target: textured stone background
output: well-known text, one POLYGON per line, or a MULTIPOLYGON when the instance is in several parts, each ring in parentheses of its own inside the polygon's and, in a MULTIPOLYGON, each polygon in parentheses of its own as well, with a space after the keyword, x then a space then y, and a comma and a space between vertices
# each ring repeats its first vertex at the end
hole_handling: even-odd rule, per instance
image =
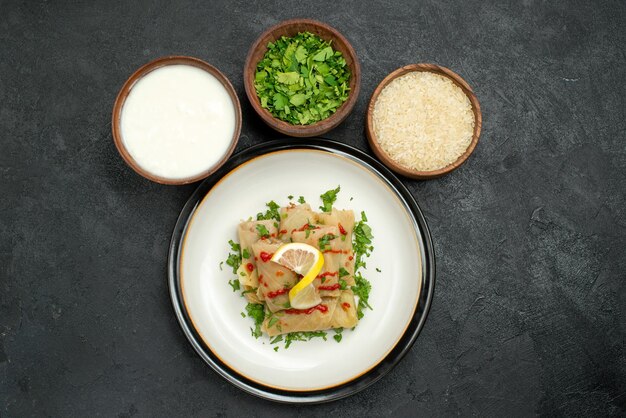
POLYGON ((421 415, 525 416, 534 414, 572 416, 620 415, 626 413, 626 208, 626 53, 626 3, 620 2, 471 0, 454 3, 431 1, 389 3, 385 1, 275 2, 100 1, 74 5, 69 2, 0 2, 0 416, 212 416, 421 415), (247 49, 262 30, 282 19, 299 16, 317 18, 337 27, 353 43, 363 66, 363 89, 354 113, 330 137, 368 150, 363 131, 365 105, 377 83, 390 71, 409 62, 434 62, 456 70, 474 87, 483 108, 484 126, 478 149, 462 169, 444 178, 427 182, 405 181, 426 213, 436 248, 438 274, 434 302, 427 325, 412 350, 395 370, 370 389, 346 400, 315 407, 282 406, 250 397, 224 381, 195 355, 180 330, 170 305, 166 284, 166 258, 169 237, 180 209, 195 187, 163 187, 140 178, 125 166, 112 144, 110 114, 114 98, 125 79, 140 65, 162 55, 179 53, 197 56, 217 66, 232 80, 242 100, 244 123, 239 150, 275 136, 253 113, 243 93, 242 70, 247 49))

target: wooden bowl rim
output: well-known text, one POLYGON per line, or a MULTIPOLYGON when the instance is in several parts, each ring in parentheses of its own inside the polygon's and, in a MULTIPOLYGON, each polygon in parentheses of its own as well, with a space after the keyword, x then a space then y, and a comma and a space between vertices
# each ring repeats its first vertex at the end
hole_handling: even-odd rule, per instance
POLYGON ((427 179, 439 177, 449 173, 461 166, 473 152, 478 142, 482 127, 482 115, 479 102, 474 92, 467 82, 459 75, 453 71, 445 67, 434 64, 420 63, 422 64, 412 64, 401 67, 388 74, 380 83, 374 91, 369 102, 366 115, 366 132, 368 141, 377 157, 382 160, 384 164, 397 173, 410 178, 417 179, 427 179), (374 106, 379 95, 384 88, 392 81, 401 76, 416 71, 431 72, 447 77, 460 87, 470 101, 475 118, 475 124, 472 139, 465 152, 454 162, 440 169, 429 171, 420 171, 407 168, 395 162, 381 147, 375 134, 373 126, 373 114, 374 106))
MULTIPOLYGON (((244 66, 244 85, 247 96, 253 108, 266 124, 282 134, 295 137, 309 137, 321 135, 338 126, 352 111, 357 101, 360 90, 361 78, 361 68, 355 50, 351 44, 339 31, 327 24, 313 19, 295 18, 280 22, 264 31, 254 42, 248 52, 244 66), (257 63, 252 63, 252 58, 256 51, 262 48, 267 52, 267 45, 262 45, 262 40, 268 37, 278 39, 272 34, 279 30, 296 24, 301 25, 309 25, 317 28, 322 32, 328 32, 341 41, 345 47, 352 62, 349 66, 351 71, 351 78, 354 78, 354 87, 349 93, 348 99, 329 117, 310 125, 294 125, 279 119, 262 107, 254 86, 254 72, 257 63)), ((326 40, 324 36, 319 37, 326 40)))
POLYGON ((143 65, 132 74, 123 85, 117 96, 113 107, 112 118, 112 134, 115 145, 123 160, 138 174, 149 180, 166 185, 183 185, 199 181, 207 177, 219 169, 228 159, 232 154, 238 142, 241 130, 242 122, 241 106, 235 90, 226 76, 215 67, 200 59, 194 57, 177 55, 159 57, 143 65), (214 76, 226 89, 233 103, 235 110, 235 128, 230 146, 220 160, 206 170, 194 176, 180 179, 174 179, 158 176, 142 168, 129 153, 123 141, 120 123, 121 115, 124 104, 134 85, 147 74, 157 69, 169 65, 189 65, 203 70, 214 76))

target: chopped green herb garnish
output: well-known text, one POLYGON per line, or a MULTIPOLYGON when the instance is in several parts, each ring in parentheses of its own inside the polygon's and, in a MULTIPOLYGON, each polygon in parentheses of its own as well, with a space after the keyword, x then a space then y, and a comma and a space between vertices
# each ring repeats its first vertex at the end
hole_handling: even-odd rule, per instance
POLYGON ((270 343, 270 344, 274 344, 282 341, 283 339, 282 333, 281 335, 278 335, 271 340, 270 343))
POLYGON ((305 204, 306 202, 303 196, 299 196, 298 201, 301 204, 305 204))
POLYGON ((241 287, 239 283, 239 280, 235 279, 231 280, 229 280, 228 283, 233 289, 233 292, 235 292, 240 289, 241 289, 241 287))
POLYGON ((241 277, 246 277, 246 273, 242 271, 242 272, 239 273, 241 277))
POLYGON ((337 328, 333 331, 335 331, 335 335, 333 337, 337 343, 341 342, 342 338, 342 336, 343 328, 337 328))
POLYGON ((233 240, 229 240, 228 242, 231 247, 231 250, 235 252, 239 252, 241 249, 239 244, 234 242, 233 240))
POLYGON ((349 275, 349 273, 344 267, 340 267, 338 274, 339 278, 341 278, 349 275))
POLYGON ((295 341, 308 341, 312 339, 317 337, 322 338, 325 342, 326 340, 327 333, 323 331, 314 331, 310 332, 293 332, 286 334, 285 339, 285 349, 289 348, 290 345, 295 341))
POLYGON ((269 319, 268 324, 268 328, 270 328, 276 324, 279 320, 277 317, 273 316, 269 319))
POLYGON ((380 273, 381 272, 382 272, 380 268, 378 268, 377 266, 376 271, 380 273))
POLYGON ((332 189, 327 191, 321 195, 320 196, 324 205, 319 208, 325 212, 331 212, 333 203, 335 202, 337 198, 337 194, 338 194, 340 190, 340 186, 339 185, 336 189, 332 189))
POLYGON ((246 314, 244 312, 240 312, 240 315, 244 318, 246 318, 246 314))
POLYGON ((307 219, 307 224, 304 229, 305 231, 305 237, 308 238, 310 234, 310 231, 316 229, 317 227, 309 222, 311 221, 307 219))
POLYGON ((222 262, 224 261, 220 262, 219 267, 221 272, 223 270, 223 266, 224 262, 222 262))
MULTIPOLYGON (((234 274, 237 274, 237 271, 241 263, 240 245, 236 243, 232 240, 228 240, 231 247, 231 254, 230 252, 226 261, 225 261, 227 265, 231 267, 234 274)), ((221 269, 221 263, 220 266, 221 269)))
POLYGON ((245 248, 242 253, 242 257, 247 259, 250 258, 250 254, 247 248, 245 248))
POLYGON ((357 308, 357 316, 360 320, 364 316, 363 311, 366 308, 372 309, 368 302, 371 285, 368 280, 362 277, 363 276, 359 273, 354 274, 355 281, 355 285, 351 287, 352 291, 354 292, 355 296, 358 296, 359 300, 357 308))
POLYGON ((357 270, 361 267, 367 267, 362 257, 368 257, 373 249, 371 245, 373 236, 371 229, 366 223, 367 222, 367 218, 364 212, 361 212, 361 220, 355 224, 353 232, 353 246, 355 254, 355 270, 357 270))
POLYGON ((273 200, 265 204, 269 208, 265 213, 261 213, 261 212, 257 214, 257 220, 266 220, 275 219, 276 221, 280 221, 280 215, 279 210, 280 206, 276 203, 273 200))
POLYGON ((294 196, 293 195, 289 195, 288 198, 288 200, 292 200, 294 196))
POLYGON ((246 309, 248 316, 252 318, 255 324, 255 328, 250 330, 253 337, 258 338, 262 335, 261 326, 265 318, 265 313, 263 304, 259 304, 247 303, 246 309))
POLYGON ((327 245, 330 249, 330 241, 336 238, 337 237, 333 234, 325 234, 325 235, 318 239, 318 246, 321 252, 322 251, 326 250, 327 245))
POLYGON ((349 201, 352 201, 353 199, 353 197, 350 197, 349 201))
POLYGON ((349 68, 341 52, 333 50, 330 43, 309 32, 302 32, 290 38, 284 36, 267 45, 268 50, 258 63, 256 69, 254 85, 262 107, 278 118, 295 125, 307 125, 328 118, 348 99, 350 74, 349 68))
POLYGON ((346 290, 347 288, 347 282, 343 279, 339 279, 338 281, 341 290, 346 290))
POLYGON ((279 349, 279 346, 276 346, 273 348, 276 353, 279 349))
POLYGON ((264 238, 269 238, 270 236, 270 234, 268 230, 265 225, 259 224, 257 224, 256 227, 259 237, 264 238))
POLYGON ((245 290, 241 293, 242 296, 248 293, 253 293, 257 291, 257 288, 253 288, 245 290))

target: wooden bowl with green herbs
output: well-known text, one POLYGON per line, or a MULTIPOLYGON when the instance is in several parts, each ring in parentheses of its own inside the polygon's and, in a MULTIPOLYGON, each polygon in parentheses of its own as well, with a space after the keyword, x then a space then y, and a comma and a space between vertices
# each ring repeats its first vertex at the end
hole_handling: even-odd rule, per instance
POLYGON ((295 137, 310 137, 324 134, 339 125, 351 112, 357 100, 360 88, 361 71, 354 49, 343 35, 333 28, 321 22, 307 19, 292 19, 280 23, 268 29, 254 43, 248 53, 244 69, 244 84, 247 96, 253 108, 266 124, 283 134, 295 137))

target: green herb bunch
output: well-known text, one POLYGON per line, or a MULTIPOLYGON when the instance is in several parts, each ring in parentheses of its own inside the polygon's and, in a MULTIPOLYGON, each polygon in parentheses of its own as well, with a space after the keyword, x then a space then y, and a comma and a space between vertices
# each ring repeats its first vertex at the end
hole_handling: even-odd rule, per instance
POLYGON ((274 42, 268 43, 268 51, 257 65, 254 85, 262 107, 266 109, 274 116, 293 125, 303 125, 312 124, 329 117, 348 99, 350 72, 342 53, 334 50, 329 43, 308 32, 302 32, 291 38, 284 36, 274 42))

